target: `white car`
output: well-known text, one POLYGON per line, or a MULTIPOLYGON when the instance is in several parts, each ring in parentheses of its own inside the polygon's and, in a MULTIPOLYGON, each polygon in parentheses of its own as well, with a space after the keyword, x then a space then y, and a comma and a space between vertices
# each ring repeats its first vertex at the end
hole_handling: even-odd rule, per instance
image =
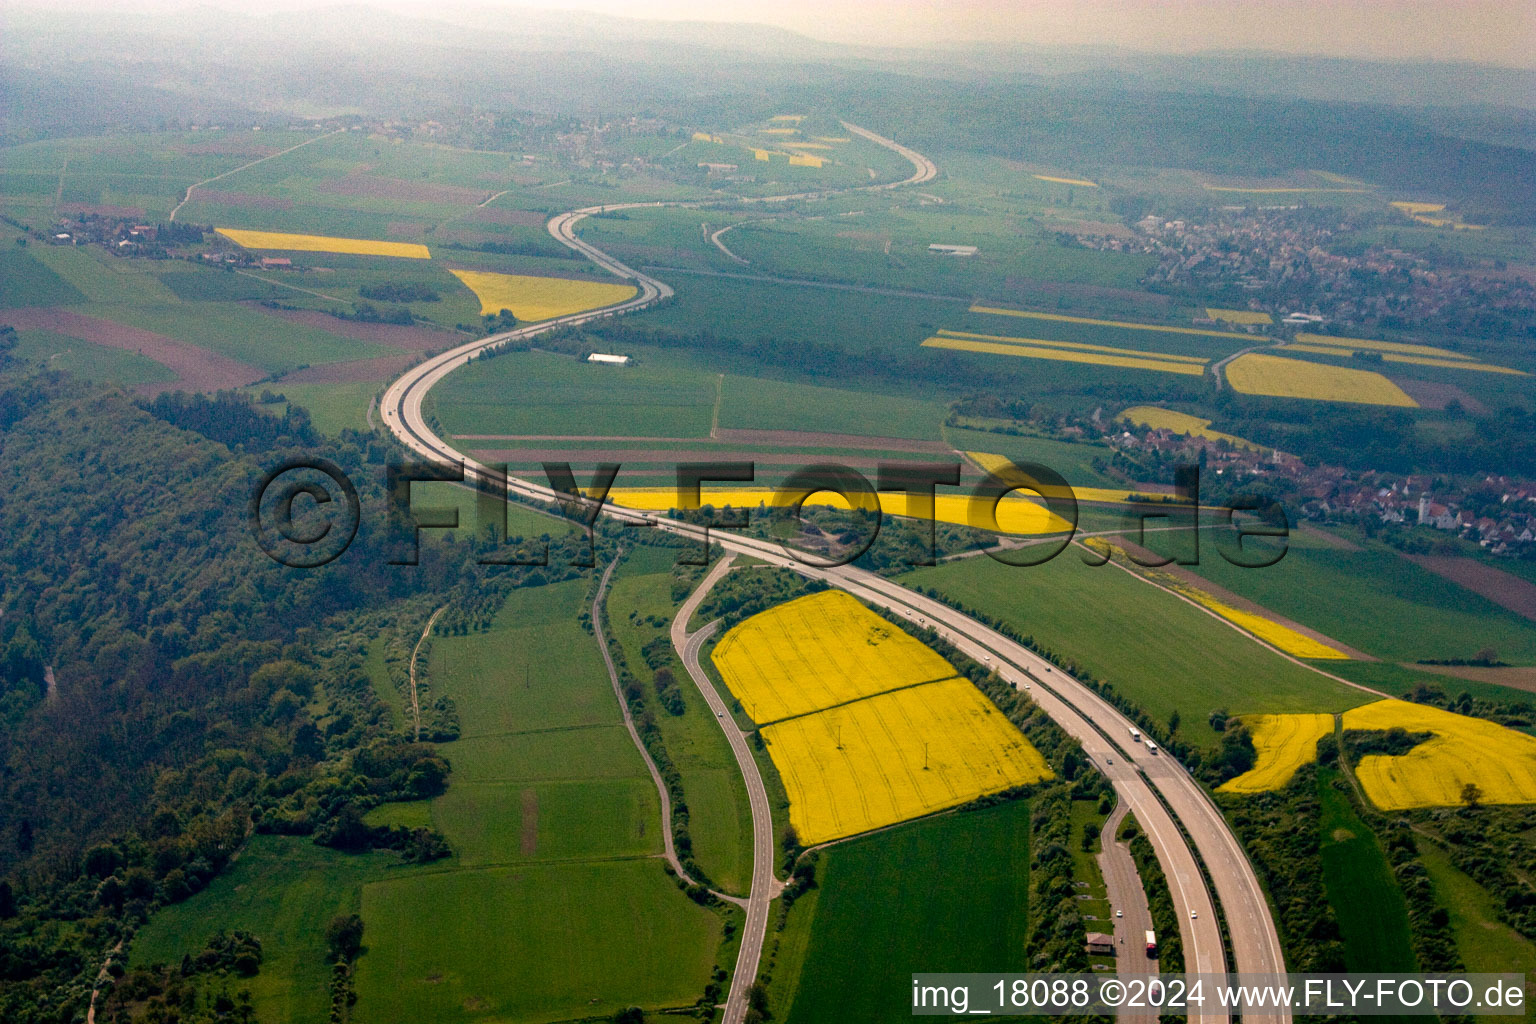
POLYGON ((1123 911, 1117 909, 1115 916, 1118 918, 1123 918, 1123 911))
POLYGON ((721 712, 717 711, 717 717, 721 718, 725 717, 724 716, 723 712, 721 712))
POLYGON ((1192 910, 1190 913, 1190 918, 1193 920, 1198 918, 1197 912, 1192 910))

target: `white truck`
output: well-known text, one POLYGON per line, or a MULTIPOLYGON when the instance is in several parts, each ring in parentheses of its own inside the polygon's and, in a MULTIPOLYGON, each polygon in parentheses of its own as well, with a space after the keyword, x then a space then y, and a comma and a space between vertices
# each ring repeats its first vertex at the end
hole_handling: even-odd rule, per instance
POLYGON ((1153 742, 1149 740, 1146 743, 1146 748, 1150 754, 1156 755, 1158 752, 1158 746, 1153 742))
POLYGON ((1130 734, 1133 742, 1141 742, 1141 735, 1138 729, 1130 728, 1130 734))

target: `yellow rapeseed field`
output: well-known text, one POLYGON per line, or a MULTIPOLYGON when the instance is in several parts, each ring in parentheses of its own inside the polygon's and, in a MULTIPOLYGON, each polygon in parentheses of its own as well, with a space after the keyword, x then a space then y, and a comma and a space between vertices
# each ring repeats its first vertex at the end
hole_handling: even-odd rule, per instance
POLYGON ((1407 407, 1417 407, 1417 403, 1390 380, 1379 373, 1254 353, 1238 356, 1226 369, 1227 380, 1240 393, 1349 403, 1407 407))
POLYGON ((724 140, 721 136, 709 133, 701 132, 694 132, 692 135, 692 141, 706 142, 718 144, 724 144, 724 140))
POLYGON ((851 139, 847 137, 835 137, 813 136, 814 139, 820 142, 839 144, 849 143, 851 139))
POLYGON ((823 158, 809 154, 792 154, 789 159, 789 165, 794 166, 820 168, 824 162, 823 158))
MULTIPOLYGON (((1478 362, 1468 358, 1451 359, 1405 355, 1393 352, 1380 352, 1382 362, 1432 366, 1461 370, 1509 375, 1527 375, 1525 371, 1497 365, 1478 362)), ((1292 343, 1282 346, 1288 350, 1347 358, 1353 355, 1357 349, 1325 345, 1292 343)))
POLYGON ((1077 179, 1036 174, 1032 176, 1044 181, 1069 185, 1095 188, 1099 187, 1098 183, 1083 179, 1077 179))
POLYGON ((481 301, 481 314, 493 314, 509 308, 519 321, 540 321, 617 303, 633 297, 638 291, 633 285, 574 280, 564 278, 505 274, 481 271, 451 270, 481 301))
POLYGON ((824 709, 878 693, 955 676, 955 669, 941 656, 843 591, 829 590, 784 603, 746 619, 728 632, 717 644, 711 657, 727 685, 754 722, 766 724, 824 709))
POLYGON ((766 162, 770 161, 771 155, 770 151, 761 149, 754 149, 753 151, 755 159, 758 161, 766 162))
POLYGON ((1151 573, 1162 578, 1160 582, 1280 650, 1295 657, 1320 660, 1349 660, 1349 656, 1305 634, 1265 617, 1230 606, 1204 591, 1165 574, 1151 573))
POLYGON ((1482 801, 1491 804, 1536 804, 1536 737, 1485 720, 1452 713, 1433 707, 1389 699, 1346 711, 1343 717, 1344 730, 1380 731, 1400 727, 1411 733, 1428 732, 1433 736, 1401 756, 1369 755, 1362 757, 1354 772, 1371 801, 1382 810, 1463 805, 1462 789, 1468 782, 1480 788, 1482 801))
MULTIPOLYGON (((1132 491, 1128 489, 1102 488, 1072 485, 1071 489, 1077 501, 1101 502, 1123 504, 1130 503, 1132 491)), ((966 451, 963 453, 979 466, 984 472, 1005 475, 1013 464, 1011 460, 1003 456, 991 453, 975 451, 966 451)))
POLYGON ((1081 317, 1062 314, 1047 313, 981 305, 973 305, 968 312, 1061 322, 1114 327, 1131 330, 1155 331, 1178 334, 1229 338, 1252 342, 1252 336, 1241 333, 1203 328, 1194 328, 1081 317))
POLYGON ((1295 337, 1296 342, 1316 345, 1341 347, 1351 350, 1365 350, 1398 353, 1417 356, 1444 358, 1458 360, 1468 360, 1472 358, 1449 349, 1419 344, 1362 339, 1342 336, 1324 335, 1308 332, 1298 332, 1295 337))
POLYGON ((923 341, 923 346, 963 351, 1128 368, 1150 370, 1199 376, 1206 372, 1203 365, 1165 360, 1149 354, 1145 357, 1129 357, 1045 347, 995 343, 955 337, 937 336, 923 341))
POLYGON ((1154 406, 1136 406, 1123 411, 1119 417, 1138 425, 1156 429, 1166 429, 1176 433, 1200 437, 1213 441, 1224 440, 1236 446, 1258 451, 1261 447, 1234 435, 1208 429, 1211 421, 1185 413, 1154 406))
POLYGON ((1365 188, 1305 187, 1253 187, 1219 186, 1204 184, 1203 188, 1209 191, 1260 194, 1329 193, 1365 193, 1372 190, 1365 188))
POLYGON ((1360 350, 1380 353, 1384 362, 1392 362, 1513 375, 1527 375, 1524 371, 1482 362, 1473 357, 1447 349, 1424 345, 1388 342, 1315 334, 1303 332, 1297 334, 1296 341, 1285 346, 1292 350, 1347 357, 1360 350))
POLYGON ((798 129, 792 128, 765 128, 759 130, 759 134, 778 135, 793 135, 798 133, 798 129))
POLYGON ((1012 723, 966 680, 953 679, 858 700, 851 704, 769 726, 762 733, 789 798, 791 823, 806 845, 849 836, 966 803, 981 796, 1040 781, 1053 775, 1044 759, 1012 723))
POLYGON ((1470 224, 1463 221, 1456 215, 1437 217, 1427 216, 1432 213, 1438 213, 1445 210, 1445 204, 1405 201, 1392 201, 1390 205, 1406 213, 1417 222, 1436 227, 1450 227, 1457 230, 1485 230, 1487 225, 1470 224))
POLYGON ((380 256, 421 259, 430 259, 430 250, 423 244, 312 235, 225 228, 219 228, 215 231, 243 248, 264 250, 299 251, 380 256))
MULTIPOLYGON (((973 501, 965 494, 940 494, 935 496, 933 516, 937 521, 1014 535, 1040 535, 1067 531, 1070 525, 1037 502, 1020 497, 1005 498, 996 509, 996 525, 989 520, 990 511, 983 502, 973 501)), ((608 500, 619 506, 645 511, 664 511, 682 506, 677 493, 672 488, 612 488, 608 500)), ((760 488, 702 488, 700 494, 701 503, 719 508, 728 505, 738 508, 752 508, 775 505, 775 492, 760 488)), ((887 491, 878 493, 882 514, 921 519, 904 492, 887 491)), ((827 493, 813 496, 808 505, 848 509, 849 503, 836 494, 827 493)))
POLYGON ((1243 325, 1268 325, 1273 323, 1273 319, 1268 313, 1243 310, 1207 307, 1205 311, 1208 318, 1243 325))
POLYGON ((1334 731, 1335 720, 1332 714, 1316 713, 1312 714, 1266 714, 1242 716, 1241 720, 1251 732, 1257 757, 1253 769, 1222 784, 1218 791, 1242 794, 1252 794, 1281 789, 1289 782, 1299 768, 1316 760, 1317 742, 1334 731))
POLYGON ((1209 360, 1203 357, 1164 353, 1094 344, 1015 336, 1006 336, 942 329, 938 329, 937 334, 942 337, 1006 343, 1088 352, 1093 352, 1141 358, 1151 358, 1163 361, 1205 365, 1209 360))
POLYGON ((1103 555, 1113 558, 1136 573, 1199 605, 1281 651, 1294 657, 1318 660, 1351 660, 1349 655, 1323 642, 1264 616, 1239 609, 1219 600, 1213 595, 1168 572, 1131 563, 1123 548, 1099 537, 1092 537, 1084 541, 1085 546, 1103 555))
POLYGON ((804 120, 805 115, 775 115, 770 118, 770 121, 777 122, 787 122, 798 123, 804 120))

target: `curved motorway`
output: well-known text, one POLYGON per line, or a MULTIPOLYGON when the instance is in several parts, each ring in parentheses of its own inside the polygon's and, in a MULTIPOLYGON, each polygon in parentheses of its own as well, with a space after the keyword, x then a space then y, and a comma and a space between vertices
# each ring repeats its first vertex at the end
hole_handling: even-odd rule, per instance
MULTIPOLYGON (((1284 958, 1266 897, 1246 854, 1208 795, 1176 761, 1131 740, 1132 722, 1093 691, 1013 640, 953 609, 870 572, 849 566, 826 568, 805 565, 779 544, 715 531, 709 538, 729 552, 749 555, 826 581, 921 627, 931 626, 968 656, 996 667, 1012 684, 1023 688, 1093 759, 1148 834, 1170 886, 1179 917, 1187 971, 1224 974, 1229 968, 1212 896, 1200 868, 1203 861, 1225 916, 1237 970, 1244 974, 1283 974, 1284 958)), ((523 327, 461 345, 418 364, 390 385, 381 401, 383 425, 409 450, 435 461, 464 467, 466 480, 496 483, 496 478, 434 433, 420 413, 424 397, 437 382, 491 346, 648 307, 674 293, 668 285, 628 266, 575 235, 575 226, 585 217, 601 212, 652 207, 690 207, 699 203, 657 202, 593 206, 557 215, 547 224, 551 235, 611 273, 635 283, 639 293, 624 302, 523 327)), ((845 122, 848 130, 904 155, 916 168, 909 179, 862 188, 885 189, 930 181, 938 171, 929 159, 892 141, 845 122)), ((689 535, 705 534, 704 528, 678 522, 662 514, 606 507, 605 515, 689 535)), ((509 495, 552 503, 565 497, 546 486, 518 478, 505 481, 509 495)), ((1224 1010, 1209 1010, 1189 1017, 1212 1024, 1229 1020, 1224 1010)), ((778 202, 831 194, 813 192, 745 201, 778 202)), ((732 984, 733 998, 752 982, 738 973, 732 984)), ((771 865, 767 879, 753 878, 753 889, 772 884, 771 865)), ((1275 1017, 1280 1024, 1289 1024, 1289 1014, 1275 1017)))

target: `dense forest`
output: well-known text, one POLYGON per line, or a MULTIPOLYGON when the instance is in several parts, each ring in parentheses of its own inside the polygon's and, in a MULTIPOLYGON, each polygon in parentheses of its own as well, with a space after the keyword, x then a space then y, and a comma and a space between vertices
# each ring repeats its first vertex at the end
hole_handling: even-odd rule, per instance
POLYGON ((341 850, 392 849, 404 860, 430 860, 448 851, 431 829, 370 828, 361 815, 380 801, 429 797, 445 786, 449 766, 394 727, 367 677, 354 631, 380 630, 391 616, 422 616, 446 594, 480 616, 510 588, 576 575, 570 541, 552 540, 548 569, 478 565, 492 540, 427 544, 418 566, 392 565, 382 483, 386 444, 352 433, 322 450, 357 483, 364 511, 353 547, 323 569, 292 569, 270 560, 254 542, 246 516, 252 490, 267 469, 302 450, 291 445, 313 437, 302 409, 252 426, 245 398, 170 396, 139 405, 122 392, 0 361, 0 880, 0 1019, 11 1022, 67 1020, 82 1011, 102 955, 158 906, 185 899, 208 883, 254 830, 304 835, 341 850))

